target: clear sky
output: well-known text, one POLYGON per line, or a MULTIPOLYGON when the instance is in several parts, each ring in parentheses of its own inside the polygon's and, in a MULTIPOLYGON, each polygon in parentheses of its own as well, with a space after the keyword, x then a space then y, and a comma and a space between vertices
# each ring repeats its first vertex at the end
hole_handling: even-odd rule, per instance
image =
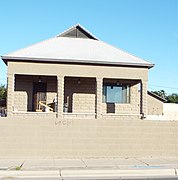
MULTIPOLYGON (((0 55, 23 48, 34 43, 47 39, 56 35, 74 25, 79 23, 100 39, 103 41, 127 51, 141 58, 149 61, 155 64, 155 67, 149 70, 149 90, 158 90, 163 89, 169 93, 173 92, 178 93, 178 0, 0 0, 0 55)), ((2 61, 0 63, 0 84, 6 84, 6 67, 2 61)))

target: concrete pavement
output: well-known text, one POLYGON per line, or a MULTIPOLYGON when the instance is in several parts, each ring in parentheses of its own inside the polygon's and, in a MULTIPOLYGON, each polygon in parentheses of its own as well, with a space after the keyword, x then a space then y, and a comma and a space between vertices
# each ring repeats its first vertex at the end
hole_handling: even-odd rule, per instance
POLYGON ((178 158, 107 158, 109 159, 103 158, 94 159, 90 158, 85 158, 83 159, 0 159, 0 178, 10 177, 31 178, 35 177, 44 178, 70 179, 114 179, 132 177, 178 177, 178 158))

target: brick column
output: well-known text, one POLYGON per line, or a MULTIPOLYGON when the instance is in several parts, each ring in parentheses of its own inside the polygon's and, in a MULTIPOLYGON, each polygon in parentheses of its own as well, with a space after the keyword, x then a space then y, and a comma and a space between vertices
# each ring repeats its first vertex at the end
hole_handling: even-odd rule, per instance
POLYGON ((146 117, 148 109, 147 106, 147 81, 142 81, 141 84, 141 112, 144 116, 145 117, 146 117))
POLYGON ((14 100, 14 92, 15 82, 15 78, 14 74, 8 74, 7 90, 7 115, 8 117, 12 117, 13 116, 14 100))
POLYGON ((64 96, 64 77, 62 76, 57 76, 57 104, 58 102, 57 109, 57 117, 59 118, 63 118, 63 110, 64 96))
POLYGON ((96 117, 97 119, 101 119, 102 117, 101 113, 102 115, 102 95, 103 83, 103 79, 101 78, 96 78, 96 117))

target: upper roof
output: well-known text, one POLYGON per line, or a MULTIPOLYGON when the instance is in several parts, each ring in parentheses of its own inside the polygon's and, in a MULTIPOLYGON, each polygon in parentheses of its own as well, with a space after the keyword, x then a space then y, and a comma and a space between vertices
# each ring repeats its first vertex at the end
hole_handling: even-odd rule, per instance
POLYGON ((79 63, 96 64, 126 66, 138 66, 151 68, 151 67, 155 66, 147 61, 146 61, 128 53, 120 49, 114 47, 106 43, 101 41, 88 31, 80 25, 78 24, 69 29, 53 38, 47 40, 30 46, 25 48, 8 54, 1 57, 5 63, 10 60, 13 61, 30 61, 53 62, 79 63))

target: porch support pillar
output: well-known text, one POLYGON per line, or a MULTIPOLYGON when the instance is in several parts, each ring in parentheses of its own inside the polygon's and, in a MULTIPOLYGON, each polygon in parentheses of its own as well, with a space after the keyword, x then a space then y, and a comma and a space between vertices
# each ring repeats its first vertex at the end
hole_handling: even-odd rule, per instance
POLYGON ((7 90, 7 115, 8 117, 12 117, 13 116, 14 102, 14 95, 15 79, 15 75, 13 74, 8 74, 7 90))
POLYGON ((147 106, 147 81, 141 81, 141 110, 142 118, 146 117, 147 115, 147 109, 148 111, 147 106))
POLYGON ((57 76, 57 104, 58 102, 57 111, 57 117, 59 118, 63 118, 63 108, 64 94, 64 77, 62 76, 57 76))
POLYGON ((103 79, 101 78, 96 78, 96 117, 97 119, 101 119, 102 117, 102 92, 103 86, 102 88, 103 84, 103 79))

